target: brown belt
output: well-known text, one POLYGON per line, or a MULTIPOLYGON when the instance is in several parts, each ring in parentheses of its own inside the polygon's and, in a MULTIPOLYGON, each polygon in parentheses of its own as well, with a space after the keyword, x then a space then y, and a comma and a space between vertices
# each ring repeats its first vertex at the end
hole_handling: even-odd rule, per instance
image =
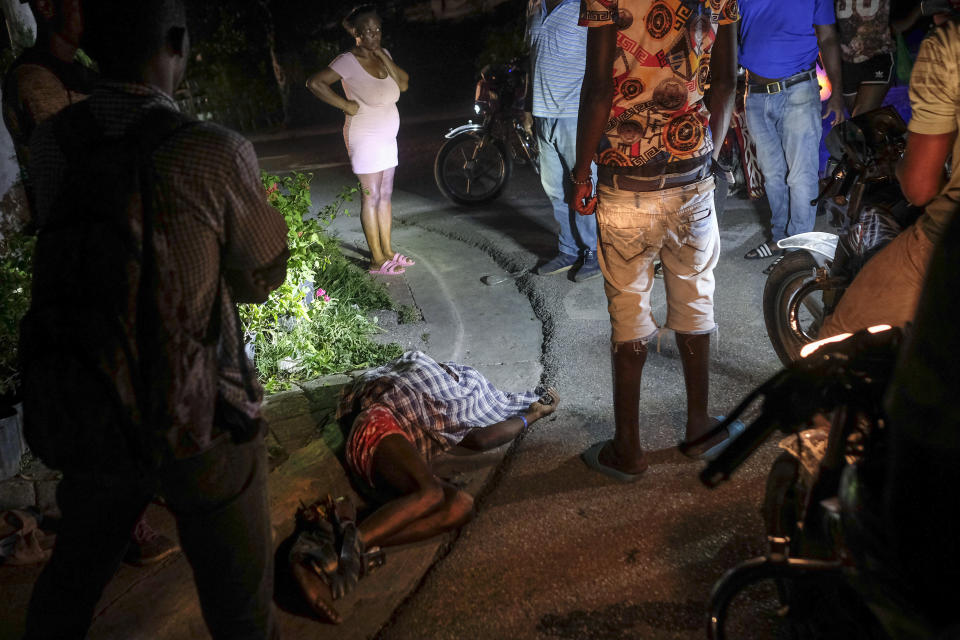
POLYGON ((629 175, 610 167, 598 166, 598 184, 624 191, 637 192, 647 192, 689 185, 700 181, 710 175, 710 163, 703 163, 700 167, 684 173, 673 173, 650 177, 639 177, 629 175))

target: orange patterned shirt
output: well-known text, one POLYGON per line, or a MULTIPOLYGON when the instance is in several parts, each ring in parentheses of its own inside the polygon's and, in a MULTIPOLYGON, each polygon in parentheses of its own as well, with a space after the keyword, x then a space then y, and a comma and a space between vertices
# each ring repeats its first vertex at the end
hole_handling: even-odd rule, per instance
POLYGON ((613 167, 662 167, 664 173, 670 173, 670 162, 708 156, 713 147, 708 131, 709 114, 702 100, 710 78, 710 53, 719 25, 735 23, 739 17, 738 0, 581 0, 580 26, 596 27, 614 24, 618 27, 614 72, 615 93, 609 118, 595 158, 598 165, 613 167))

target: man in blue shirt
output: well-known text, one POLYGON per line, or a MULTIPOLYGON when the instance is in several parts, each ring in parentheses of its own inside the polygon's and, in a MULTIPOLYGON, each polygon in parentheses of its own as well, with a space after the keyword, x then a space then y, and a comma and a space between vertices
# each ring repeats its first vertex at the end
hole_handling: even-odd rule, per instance
MULTIPOLYGON (((747 127, 756 145, 758 162, 763 174, 765 188, 771 211, 771 238, 745 254, 746 259, 768 258, 780 252, 776 243, 786 237, 813 230, 817 208, 809 203, 817 196, 819 173, 819 141, 822 130, 820 98, 815 66, 819 49, 833 89, 824 119, 834 115, 834 125, 844 120, 840 50, 835 20, 833 0, 743 0, 740 4, 741 17, 740 38, 740 63, 748 72, 745 110, 747 127)), ((775 262, 764 271, 770 272, 775 262)))
POLYGON ((527 128, 532 123, 538 144, 541 183, 552 204, 559 227, 558 254, 536 270, 539 275, 547 275, 565 272, 580 261, 581 265, 574 279, 578 282, 600 276, 600 269, 596 255, 597 235, 595 217, 577 215, 570 206, 572 187, 570 172, 576 160, 576 141, 580 91, 585 68, 587 28, 578 26, 580 0, 529 0, 527 11, 527 42, 530 48, 531 74, 527 96, 527 128))

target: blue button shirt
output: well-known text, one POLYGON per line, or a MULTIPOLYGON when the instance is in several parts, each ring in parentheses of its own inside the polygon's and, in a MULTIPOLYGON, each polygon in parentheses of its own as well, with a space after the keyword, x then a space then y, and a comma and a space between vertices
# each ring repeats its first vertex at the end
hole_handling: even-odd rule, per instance
POLYGON ((580 5, 578 0, 562 0, 548 15, 545 0, 529 0, 528 12, 527 42, 530 48, 533 73, 531 85, 533 93, 533 116, 554 118, 578 116, 581 87, 585 69, 587 28, 578 26, 580 5))
POLYGON ((827 25, 835 23, 834 0, 740 0, 740 64, 751 72, 764 77, 775 79, 787 77, 809 68, 816 60, 818 53, 818 44, 813 25, 827 25))

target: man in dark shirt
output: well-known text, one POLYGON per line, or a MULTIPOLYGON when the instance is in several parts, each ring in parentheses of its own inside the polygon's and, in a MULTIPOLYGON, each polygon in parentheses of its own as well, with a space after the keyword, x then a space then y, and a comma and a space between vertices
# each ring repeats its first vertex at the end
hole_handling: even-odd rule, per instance
MULTIPOLYGON (((156 288, 136 300, 152 300, 170 338, 159 355, 170 364, 161 378, 142 381, 148 390, 162 385, 170 417, 160 438, 147 437, 154 425, 139 421, 118 437, 116 424, 81 424, 104 448, 70 458, 71 451, 60 452, 64 475, 57 494, 63 518, 53 556, 36 584, 27 615, 27 638, 84 637, 96 604, 122 557, 131 528, 148 502, 159 492, 176 518, 181 544, 193 570, 204 618, 214 638, 268 638, 276 636, 272 600, 273 556, 266 490, 266 461, 259 407, 263 393, 245 356, 235 302, 261 302, 285 279, 287 229, 282 216, 267 203, 252 145, 235 132, 180 115, 171 96, 184 75, 189 49, 183 0, 88 0, 83 4, 84 48, 97 61, 104 79, 88 98, 38 126, 30 146, 30 173, 34 188, 38 234, 35 286, 61 257, 47 246, 70 221, 72 207, 92 216, 121 185, 92 186, 88 202, 73 202, 60 195, 83 189, 91 158, 110 166, 117 160, 97 154, 103 141, 136 139, 159 115, 182 124, 159 139, 143 164, 151 178, 139 186, 150 205, 131 197, 124 223, 135 242, 148 209, 159 223, 148 226, 153 239, 140 254, 152 247, 154 270, 142 270, 132 282, 150 277, 156 288), (135 462, 127 441, 152 442, 153 467, 135 462), (74 139, 95 141, 93 145, 62 145, 74 139)), ((58 442, 43 441, 44 430, 72 417, 67 399, 87 382, 70 378, 71 368, 56 369, 58 361, 53 357, 27 368, 49 383, 49 397, 25 406, 25 432, 55 453, 58 442)), ((135 358, 157 351, 138 339, 149 318, 125 311, 122 335, 137 335, 135 358)), ((142 406, 131 396, 124 369, 107 367, 116 395, 125 406, 142 406)), ((82 318, 62 317, 58 324, 73 328, 82 318)), ((76 295, 68 286, 58 296, 76 295)), ((48 307, 58 301, 44 294, 48 307)), ((32 304, 39 304, 36 285, 32 304)), ((49 330, 60 331, 54 319, 49 330)))

